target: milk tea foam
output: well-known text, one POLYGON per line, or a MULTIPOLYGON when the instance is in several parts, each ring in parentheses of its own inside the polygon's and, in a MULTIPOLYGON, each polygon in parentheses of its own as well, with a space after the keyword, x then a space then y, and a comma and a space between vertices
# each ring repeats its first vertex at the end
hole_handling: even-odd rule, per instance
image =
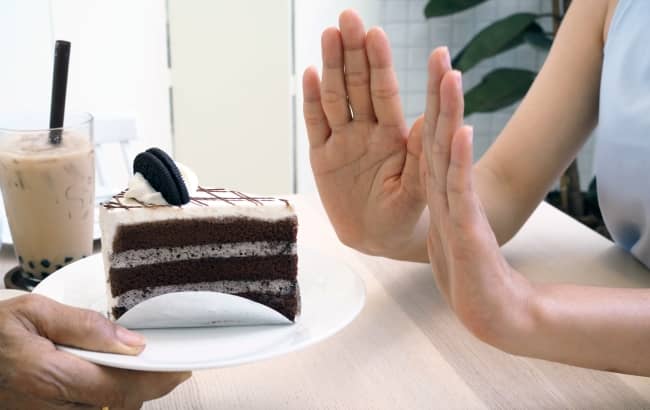
POLYGON ((92 248, 94 205, 94 152, 92 143, 87 135, 73 131, 64 131, 61 144, 50 145, 47 132, 19 133, 7 135, 0 139, 0 184, 17 256, 24 271, 37 278, 42 278, 66 264, 91 254, 92 248))

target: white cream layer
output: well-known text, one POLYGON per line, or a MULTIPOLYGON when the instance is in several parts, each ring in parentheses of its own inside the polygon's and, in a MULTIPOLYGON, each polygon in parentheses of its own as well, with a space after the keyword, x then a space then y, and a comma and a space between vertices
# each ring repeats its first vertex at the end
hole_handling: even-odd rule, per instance
MULTIPOLYGON (((263 201, 262 206, 258 203, 247 201, 240 201, 241 197, 233 192, 228 191, 218 194, 226 199, 234 199, 230 203, 218 200, 203 201, 204 205, 193 202, 180 206, 141 207, 133 208, 115 208, 100 206, 99 219, 101 231, 103 258, 106 280, 109 281, 110 258, 113 254, 113 240, 119 225, 139 224, 161 221, 196 219, 221 219, 237 217, 254 219, 266 221, 276 221, 296 216, 294 208, 286 202, 278 198, 263 201)), ((137 204, 137 202, 129 199, 127 205, 137 204)), ((110 301, 110 287, 107 287, 107 294, 110 301)))
POLYGON ((242 281, 231 281, 227 280, 221 281, 205 282, 177 285, 171 285, 151 287, 140 289, 131 290, 111 299, 111 305, 109 311, 114 307, 120 307, 130 309, 142 301, 161 295, 173 292, 198 291, 209 291, 230 294, 256 293, 267 294, 274 296, 285 296, 293 294, 296 290, 296 286, 295 282, 284 279, 278 279, 274 280, 242 281))
POLYGON ((220 258, 285 255, 296 255, 296 244, 285 241, 260 241, 258 242, 243 242, 169 247, 129 250, 113 254, 110 258, 111 268, 132 268, 138 266, 178 261, 193 260, 205 258, 220 258))

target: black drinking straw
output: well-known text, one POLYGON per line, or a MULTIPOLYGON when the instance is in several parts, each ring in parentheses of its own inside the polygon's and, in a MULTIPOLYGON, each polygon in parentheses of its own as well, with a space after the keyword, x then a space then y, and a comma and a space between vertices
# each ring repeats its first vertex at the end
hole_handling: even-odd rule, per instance
POLYGON ((51 144, 59 144, 61 141, 61 129, 64 123, 64 117, 66 97, 68 72, 70 52, 70 42, 61 40, 57 40, 55 44, 53 75, 49 126, 52 131, 50 131, 49 138, 51 144))

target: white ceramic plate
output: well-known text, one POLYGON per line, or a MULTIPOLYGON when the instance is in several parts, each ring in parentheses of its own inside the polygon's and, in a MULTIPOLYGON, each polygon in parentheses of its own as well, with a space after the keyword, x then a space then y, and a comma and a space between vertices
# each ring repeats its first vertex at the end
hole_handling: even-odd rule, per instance
MULTIPOLYGON (((149 329, 139 331, 147 338, 147 346, 139 356, 131 356, 94 352, 59 346, 59 348, 98 364, 127 369, 154 371, 183 371, 232 366, 270 358, 300 349, 331 336, 352 321, 362 309, 365 299, 365 289, 362 281, 356 273, 336 259, 323 255, 312 249, 299 248, 299 273, 298 278, 301 292, 302 312, 295 324, 287 325, 167 329, 149 329)), ((38 293, 70 305, 92 309, 104 313, 106 309, 106 297, 105 282, 101 255, 97 254, 64 267, 47 278, 34 289, 34 293, 38 293)))

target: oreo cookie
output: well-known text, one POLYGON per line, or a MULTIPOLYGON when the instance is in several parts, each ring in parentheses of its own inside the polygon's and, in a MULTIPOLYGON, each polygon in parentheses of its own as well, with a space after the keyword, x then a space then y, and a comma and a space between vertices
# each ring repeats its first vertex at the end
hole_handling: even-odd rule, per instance
POLYGON ((152 148, 137 155, 134 161, 133 168, 134 173, 138 172, 142 174, 156 191, 160 192, 164 199, 170 204, 179 206, 189 202, 189 195, 183 179, 178 169, 171 158, 163 151, 157 148, 152 148))
POLYGON ((190 200, 188 191, 183 178, 180 172, 172 158, 168 154, 162 150, 156 147, 152 147, 146 151, 154 155, 165 165, 172 176, 178 189, 181 199, 182 204, 188 203, 190 200))

